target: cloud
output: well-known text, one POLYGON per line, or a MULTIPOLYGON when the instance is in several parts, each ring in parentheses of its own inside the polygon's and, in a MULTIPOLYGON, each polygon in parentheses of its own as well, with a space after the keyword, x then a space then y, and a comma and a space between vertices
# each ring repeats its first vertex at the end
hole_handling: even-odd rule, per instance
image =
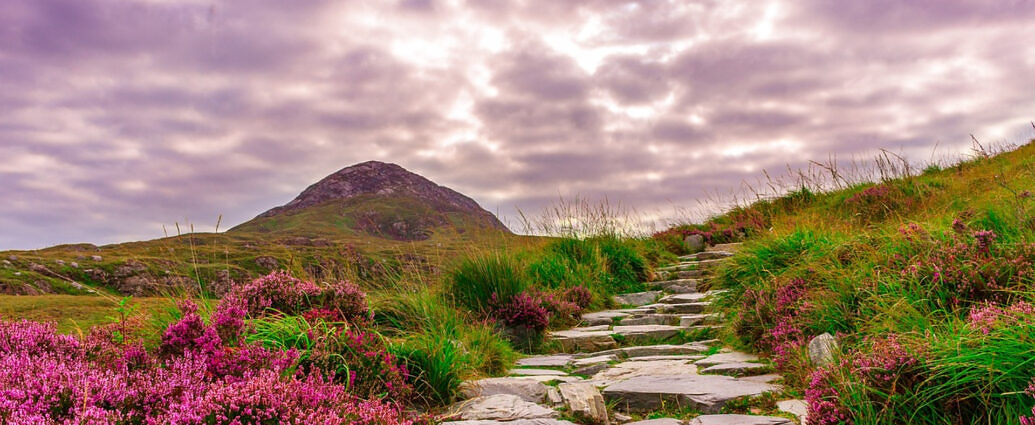
POLYGON ((936 143, 944 154, 966 150, 971 132, 983 140, 1019 141, 1030 136, 1035 103, 1029 94, 1035 67, 1035 47, 1020 35, 1035 31, 1032 0, 991 2, 941 1, 847 3, 832 1, 589 1, 581 2, 465 0, 230 2, 142 0, 11 0, 0 15, 0 193, 0 248, 34 248, 62 242, 106 243, 161 236, 161 225, 189 219, 208 231, 220 213, 231 226, 286 201, 316 180, 345 166, 372 159, 394 162, 474 197, 490 210, 513 216, 517 208, 533 214, 561 196, 605 197, 646 211, 690 205, 757 177, 762 169, 781 170, 831 156, 865 158, 881 146, 924 160, 936 143))

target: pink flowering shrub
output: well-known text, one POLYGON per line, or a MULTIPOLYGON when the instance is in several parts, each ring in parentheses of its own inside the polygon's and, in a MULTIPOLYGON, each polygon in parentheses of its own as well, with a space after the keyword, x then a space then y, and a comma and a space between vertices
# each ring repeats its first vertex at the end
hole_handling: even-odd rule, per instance
POLYGON ((922 379, 922 364, 919 359, 919 354, 903 345, 896 334, 891 334, 882 338, 868 337, 865 344, 871 348, 866 352, 857 353, 852 362, 852 371, 854 375, 859 377, 870 386, 883 389, 889 394, 905 392, 922 379))
POLYGON ((769 218, 755 209, 742 209, 729 214, 730 223, 709 222, 703 225, 690 225, 678 226, 653 234, 652 239, 660 242, 671 252, 678 254, 687 254, 684 238, 691 235, 701 235, 707 245, 712 245, 725 243, 738 242, 770 226, 769 218))
POLYGON ((1031 324, 1035 313, 1035 306, 1023 301, 1020 301, 1006 307, 1002 307, 996 304, 991 303, 987 303, 973 307, 968 316, 968 325, 972 328, 988 335, 993 329, 1008 326, 1015 326, 1019 323, 1024 322, 1031 324))
POLYGON ((829 369, 820 368, 811 373, 805 395, 805 400, 808 406, 809 425, 849 425, 853 423, 850 413, 841 403, 839 390, 833 386, 834 382, 829 369))
POLYGON ((850 215, 865 223, 882 220, 892 214, 901 212, 910 207, 916 202, 906 195, 901 189, 885 184, 879 184, 867 188, 844 200, 844 205, 850 215))
POLYGON ((549 317, 549 325, 555 328, 565 328, 577 325, 581 319, 582 308, 575 303, 564 299, 564 292, 558 295, 547 293, 541 295, 542 305, 548 313, 549 317))
POLYGON ((532 295, 527 292, 522 292, 506 300, 501 299, 494 293, 490 298, 491 316, 505 326, 511 328, 521 328, 538 333, 546 329, 550 321, 549 311, 544 307, 542 298, 532 295))
POLYGON ((325 373, 334 381, 345 384, 351 393, 365 397, 386 397, 396 400, 404 400, 412 391, 412 387, 407 383, 408 373, 404 365, 389 352, 381 339, 374 333, 352 328, 340 329, 332 330, 336 335, 321 339, 311 351, 310 356, 300 364, 304 368, 325 373))
POLYGON ((734 325, 738 334, 754 342, 759 348, 772 353, 778 368, 786 371, 799 366, 797 362, 804 346, 808 340, 803 325, 804 319, 803 314, 811 307, 806 298, 808 291, 807 280, 800 278, 794 278, 779 285, 774 291, 760 288, 746 290, 741 300, 741 313, 734 325))
POLYGON ((324 285, 320 285, 295 278, 283 271, 275 271, 266 276, 254 280, 246 284, 233 287, 225 298, 233 300, 235 304, 245 309, 250 317, 259 317, 272 310, 289 315, 300 314, 313 309, 327 309, 337 311, 341 319, 349 321, 368 320, 370 314, 364 293, 355 285, 349 282, 340 282, 324 285))
MULTIPOLYGON (((1033 416, 1023 416, 1019 418, 1021 425, 1035 425, 1035 407, 1032 407, 1031 412, 1033 416)), ((1029 385, 1026 390, 1027 394, 1035 398, 1035 380, 1033 380, 1032 384, 1029 385)))
POLYGON ((586 309, 592 304, 594 296, 590 290, 584 286, 576 286, 565 289, 561 294, 560 298, 565 301, 570 302, 574 304, 581 309, 586 309))

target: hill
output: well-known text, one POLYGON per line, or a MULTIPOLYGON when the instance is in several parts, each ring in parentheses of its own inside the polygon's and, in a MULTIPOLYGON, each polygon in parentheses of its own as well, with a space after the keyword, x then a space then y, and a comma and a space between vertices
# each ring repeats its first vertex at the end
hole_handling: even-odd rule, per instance
POLYGON ((203 287, 206 292, 219 295, 234 281, 244 281, 277 269, 286 269, 295 274, 318 280, 349 277, 360 278, 369 285, 377 285, 404 271, 436 274, 442 263, 473 246, 489 248, 534 239, 513 235, 496 217, 468 197, 393 164, 371 161, 347 167, 313 184, 287 204, 272 209, 224 233, 191 233, 147 241, 97 246, 89 244, 62 245, 40 250, 0 252, 0 293, 25 295, 110 293, 140 296, 160 295, 203 287))

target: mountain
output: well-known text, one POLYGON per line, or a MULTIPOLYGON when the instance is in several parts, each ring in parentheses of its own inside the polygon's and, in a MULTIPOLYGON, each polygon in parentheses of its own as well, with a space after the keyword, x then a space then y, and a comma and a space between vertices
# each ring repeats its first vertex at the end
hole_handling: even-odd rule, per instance
POLYGON ((461 232, 476 229, 491 229, 510 232, 492 213, 483 209, 472 199, 458 192, 435 183, 398 165, 376 161, 368 161, 341 169, 310 186, 287 204, 270 209, 251 220, 231 229, 231 233, 244 231, 261 233, 323 235, 339 232, 359 232, 390 239, 411 241, 428 239, 436 229, 445 226, 461 232))
POLYGON ((539 238, 514 235, 493 215, 470 198, 393 164, 371 161, 349 166, 311 185, 289 203, 271 209, 223 233, 189 233, 145 241, 96 246, 89 244, 62 245, 40 250, 0 252, 0 294, 77 294, 101 293, 149 296, 197 290, 200 284, 205 291, 219 296, 233 282, 245 281, 281 268, 315 280, 354 279, 372 287, 390 283, 402 276, 419 276, 416 281, 435 275, 445 263, 475 247, 484 248, 538 242, 539 238))

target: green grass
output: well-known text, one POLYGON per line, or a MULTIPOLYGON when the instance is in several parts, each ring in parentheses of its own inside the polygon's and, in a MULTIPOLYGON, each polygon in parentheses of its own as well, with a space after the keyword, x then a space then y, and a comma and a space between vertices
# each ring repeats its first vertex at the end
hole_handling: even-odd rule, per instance
MULTIPOLYGON (((44 322, 55 322, 59 332, 66 333, 85 333, 93 326, 110 323, 120 300, 96 296, 49 295, 39 296, 8 296, 0 297, 0 317, 7 319, 23 319, 44 322)), ((160 316, 169 308, 175 306, 175 301, 167 298, 133 298, 131 302, 136 306, 137 312, 149 316, 160 316)))

